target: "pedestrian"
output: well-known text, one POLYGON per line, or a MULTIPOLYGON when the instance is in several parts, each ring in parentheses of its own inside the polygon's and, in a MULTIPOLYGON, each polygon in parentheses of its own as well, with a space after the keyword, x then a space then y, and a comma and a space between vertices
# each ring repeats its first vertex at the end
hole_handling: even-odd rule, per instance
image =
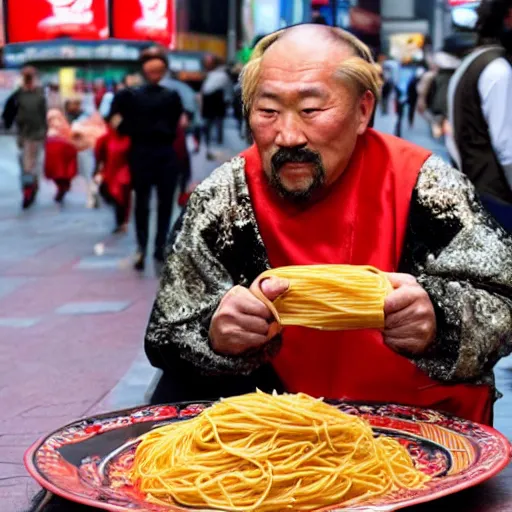
POLYGON ((149 232, 150 200, 152 191, 155 187, 158 199, 157 230, 153 256, 158 263, 162 262, 173 209, 175 192, 180 175, 180 169, 174 146, 175 139, 180 123, 185 124, 184 110, 179 94, 164 87, 160 83, 168 71, 169 66, 166 50, 156 47, 152 47, 142 52, 140 61, 146 84, 136 89, 127 89, 119 94, 114 101, 113 109, 122 116, 118 131, 131 138, 131 146, 129 159, 132 182, 135 193, 135 222, 138 247, 133 267, 138 271, 144 271, 145 265, 149 232))
POLYGON ((132 191, 130 170, 129 166, 130 138, 119 133, 117 129, 121 121, 120 114, 114 114, 108 119, 108 131, 96 141, 95 154, 95 168, 93 178, 99 189, 99 193, 107 203, 113 207, 115 218, 115 226, 112 234, 123 234, 127 232, 129 221, 132 191))
POLYGON ((107 128, 106 124, 100 114, 96 111, 86 110, 83 106, 83 99, 81 95, 76 94, 65 100, 65 114, 67 119, 71 126, 73 141, 78 150, 78 173, 85 180, 87 191, 86 208, 95 208, 99 207, 98 191, 96 184, 91 179, 94 169, 94 150, 97 139, 106 132, 107 128))
POLYGON ((390 61, 387 61, 382 64, 382 74, 383 82, 381 90, 381 112, 384 117, 388 115, 390 99, 396 87, 393 78, 393 69, 389 66, 390 61))
POLYGON ((407 102, 407 98, 406 94, 399 85, 395 85, 394 90, 395 107, 396 115, 396 120, 394 132, 395 136, 400 137, 402 136, 402 125, 405 112, 405 106, 407 102))
POLYGON ((15 110, 15 119, 18 130, 18 146, 20 151, 21 179, 23 195, 22 208, 27 209, 34 203, 37 194, 39 177, 39 168, 47 130, 47 104, 44 90, 38 82, 37 71, 33 66, 26 66, 21 70, 22 80, 22 85, 14 94, 11 100, 15 110))
POLYGON ((205 141, 207 148, 207 158, 212 161, 214 157, 211 151, 212 132, 215 127, 218 145, 222 145, 224 141, 224 122, 228 102, 232 99, 232 82, 226 67, 218 57, 211 55, 207 55, 204 60, 204 65, 207 71, 207 74, 201 88, 201 105, 202 115, 205 125, 205 141))
POLYGON ((424 68, 418 67, 410 79, 407 86, 407 94, 408 116, 409 128, 412 128, 414 124, 415 115, 418 97, 417 87, 422 75, 424 72, 424 68))
POLYGON ((512 233, 512 121, 510 117, 512 110, 512 68, 510 62, 512 58, 512 0, 488 0, 479 6, 479 16, 476 28, 478 33, 478 47, 464 59, 459 69, 453 76, 449 85, 449 114, 450 132, 447 142, 449 152, 459 168, 473 183, 484 204, 505 229, 512 233))
POLYGON ((67 193, 70 189, 72 181, 78 172, 78 152, 72 138, 71 126, 60 109, 55 108, 48 110, 48 131, 45 146, 44 172, 47 179, 54 181, 57 189, 54 199, 58 204, 62 204, 67 193))
POLYGON ((418 84, 419 96, 417 105, 421 105, 420 109, 422 114, 429 124, 431 129, 431 133, 434 139, 440 139, 444 134, 446 121, 448 117, 448 89, 450 80, 462 62, 458 57, 444 50, 433 53, 431 72, 424 74, 426 80, 420 79, 418 84))
MULTIPOLYGON (((196 188, 174 236, 145 338, 146 353, 153 365, 164 370, 152 400, 161 401, 214 399, 250 392, 256 388, 359 401, 401 403, 445 411, 475 421, 491 423, 495 392, 492 367, 512 350, 512 239, 492 221, 476 199, 472 185, 457 171, 424 148, 368 128, 379 93, 379 77, 369 49, 354 36, 338 28, 315 25, 301 25, 276 32, 260 42, 243 74, 243 96, 255 145, 222 166, 196 188), (279 334, 270 327, 276 320, 267 305, 288 290, 289 281, 269 278, 260 287, 267 300, 259 300, 249 289, 266 269, 285 266, 340 263, 352 265, 370 265, 386 272, 394 289, 385 300, 383 329, 325 331, 285 325, 279 334)), ((326 284, 324 306, 336 292, 326 284)))

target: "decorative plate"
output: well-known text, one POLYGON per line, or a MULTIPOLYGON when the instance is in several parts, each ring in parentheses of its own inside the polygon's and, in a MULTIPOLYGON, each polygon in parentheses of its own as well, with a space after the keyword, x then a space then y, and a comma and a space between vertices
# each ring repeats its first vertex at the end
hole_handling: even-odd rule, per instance
MULTIPOLYGON (((144 407, 112 413, 78 421, 62 428, 34 444, 25 454, 25 464, 29 472, 44 488, 66 499, 101 509, 118 512, 174 512, 191 510, 179 506, 165 507, 148 503, 131 485, 127 475, 132 463, 138 437, 156 426, 196 416, 211 403, 197 403, 144 407)), ((365 404, 349 404, 330 401, 344 412, 362 416, 370 422, 377 435, 393 436, 407 447, 417 467, 434 478, 422 490, 394 492, 350 508, 351 512, 361 511, 389 512, 436 499, 475 485, 491 478, 507 466, 512 456, 511 446, 508 440, 495 430, 433 411, 397 405, 365 404)), ((322 510, 344 510, 339 506, 332 506, 322 510)))

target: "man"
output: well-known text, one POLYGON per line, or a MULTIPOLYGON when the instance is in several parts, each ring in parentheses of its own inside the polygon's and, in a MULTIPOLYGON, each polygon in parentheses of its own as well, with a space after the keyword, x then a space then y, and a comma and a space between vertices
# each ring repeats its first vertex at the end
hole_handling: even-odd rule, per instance
POLYGON ((148 241, 151 190, 156 187, 158 198, 158 215, 154 257, 157 262, 163 262, 166 241, 170 225, 176 186, 179 175, 178 166, 173 145, 183 112, 182 103, 178 94, 163 87, 159 84, 168 71, 168 60, 164 50, 156 47, 144 51, 141 56, 142 70, 147 84, 135 90, 126 89, 116 96, 112 109, 111 115, 119 113, 122 119, 119 129, 120 133, 130 136, 132 142, 129 161, 135 195, 135 219, 138 247, 134 268, 138 271, 144 271, 148 241))
POLYGON ((31 66, 26 66, 21 70, 22 80, 22 87, 15 92, 16 110, 15 120, 18 128, 18 145, 20 149, 21 177, 23 194, 22 209, 28 209, 35 200, 38 188, 38 168, 47 130, 47 108, 44 90, 37 84, 37 70, 31 66))
POLYGON ((512 55, 512 0, 489 0, 481 3, 477 25, 480 46, 465 59, 450 81, 449 92, 449 121, 453 132, 446 141, 452 158, 473 183, 483 203, 505 229, 512 233, 512 125, 509 113, 512 107, 512 68, 510 62, 512 55))
POLYGON ((218 57, 211 55, 207 55, 204 60, 204 64, 207 74, 201 88, 201 114, 204 120, 205 126, 205 140, 207 148, 207 158, 210 160, 214 159, 211 149, 212 129, 216 128, 217 141, 219 145, 223 145, 224 135, 224 121, 226 114, 226 107, 232 96, 232 83, 227 70, 218 57))
MULTIPOLYGON (((475 197, 471 184, 459 173, 424 149, 367 128, 375 107, 379 86, 378 72, 366 45, 341 29, 306 24, 278 32, 261 41, 242 77, 243 95, 255 145, 216 171, 194 191, 174 237, 146 335, 146 351, 151 363, 165 371, 152 400, 215 398, 250 391, 257 387, 351 400, 396 402, 440 409, 460 416, 490 423, 494 393, 492 368, 498 359, 511 351, 512 321, 512 240, 487 215, 475 197), (339 264, 372 265, 386 272, 395 290, 386 298, 384 331, 330 332, 287 326, 280 336, 267 341, 271 312, 247 290, 259 274, 270 267, 307 264, 339 264)), ((263 292, 272 301, 286 290, 289 283, 271 279, 263 282, 263 292)))

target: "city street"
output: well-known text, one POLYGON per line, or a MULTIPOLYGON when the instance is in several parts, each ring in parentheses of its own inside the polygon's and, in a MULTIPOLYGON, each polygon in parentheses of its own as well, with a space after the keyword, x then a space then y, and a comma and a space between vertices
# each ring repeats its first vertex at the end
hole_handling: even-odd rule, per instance
MULTIPOLYGON (((15 512, 25 507, 37 488, 25 471, 22 461, 24 450, 41 435, 70 421, 98 410, 107 410, 141 402, 154 372, 145 361, 142 349, 142 340, 157 284, 152 267, 141 277, 131 269, 131 259, 135 249, 133 232, 119 238, 110 235, 113 225, 113 213, 105 206, 98 210, 86 209, 85 182, 77 178, 63 208, 53 203, 54 185, 43 181, 37 204, 27 212, 21 212, 16 150, 13 137, 2 136, 0 141, 0 401, 2 408, 0 423, 0 511, 15 512), (96 244, 104 244, 104 255, 94 254, 96 244)), ((193 164, 206 175, 219 163, 208 162, 203 153, 193 157, 193 164)), ((231 158, 232 151, 219 153, 219 158, 231 158)))
MULTIPOLYGON (((27 505, 37 488, 23 467, 22 458, 25 449, 40 436, 75 419, 95 412, 121 408, 142 403, 147 389, 156 375, 147 363, 142 349, 143 336, 157 284, 153 269, 140 276, 133 272, 130 259, 134 250, 133 233, 117 239, 109 234, 113 226, 112 212, 106 207, 97 210, 85 209, 85 183, 77 180, 63 208, 58 207, 52 202, 53 184, 44 183, 37 203, 29 212, 21 212, 15 147, 13 137, 0 137, 0 236, 2 241, 0 255, 0 397, 3 413, 0 419, 0 511, 17 512, 27 505), (103 243, 104 252, 96 250, 103 243)), ((510 385, 512 362, 504 360, 498 371, 499 386, 505 397, 497 406, 497 426, 512 438, 512 396, 510 385)), ((445 156, 444 147, 430 139, 426 125, 420 118, 412 130, 403 129, 407 138, 430 147, 445 156)), ((229 120, 226 136, 229 148, 219 153, 219 159, 227 159, 244 147, 236 133, 233 121, 229 120)), ((194 158, 193 165, 207 173, 219 162, 208 162, 202 153, 194 158)), ((377 126, 389 132, 394 125, 393 117, 377 119, 377 126)))

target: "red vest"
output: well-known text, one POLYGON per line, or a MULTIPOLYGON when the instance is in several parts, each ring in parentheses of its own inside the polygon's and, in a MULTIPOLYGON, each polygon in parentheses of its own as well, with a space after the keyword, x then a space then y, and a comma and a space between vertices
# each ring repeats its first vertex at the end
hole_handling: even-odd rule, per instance
MULTIPOLYGON (((289 265, 336 264, 371 265, 388 272, 397 272, 407 227, 411 197, 421 168, 430 152, 393 137, 384 135, 370 129, 359 141, 349 167, 323 198, 304 208, 288 203, 277 195, 266 182, 258 150, 253 146, 245 152, 247 180, 259 229, 272 267, 289 265)), ((492 409, 491 390, 488 386, 447 385, 431 379, 408 359, 391 350, 384 342, 382 334, 375 330, 331 332, 298 327, 286 327, 283 332, 282 349, 272 364, 289 392, 307 392, 313 396, 360 401, 392 402, 439 409, 461 417, 484 423, 489 423, 492 409)))

